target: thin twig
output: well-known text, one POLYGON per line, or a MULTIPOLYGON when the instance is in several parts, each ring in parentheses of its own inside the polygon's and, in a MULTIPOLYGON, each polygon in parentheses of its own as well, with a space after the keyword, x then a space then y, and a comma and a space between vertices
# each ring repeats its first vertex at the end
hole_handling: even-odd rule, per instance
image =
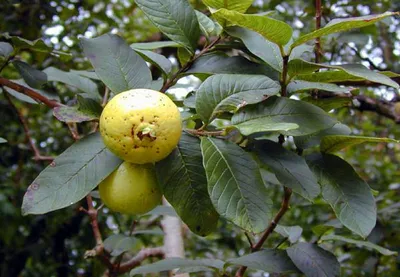
POLYGON ((8 93, 4 90, 4 95, 9 104, 12 108, 17 114, 20 121, 23 127, 25 134, 30 146, 34 153, 34 160, 39 161, 41 160, 46 161, 53 161, 55 157, 49 156, 42 156, 39 150, 35 144, 30 134, 30 131, 27 123, 23 115, 22 114, 12 101, 12 100, 8 93))
POLYGON ((176 83, 178 79, 179 75, 188 70, 193 63, 200 57, 207 52, 220 41, 221 37, 218 37, 212 42, 207 46, 205 47, 189 61, 176 72, 171 78, 167 80, 163 86, 160 91, 164 92, 176 83))
MULTIPOLYGON (((315 0, 315 7, 316 11, 315 22, 315 29, 317 30, 321 28, 322 7, 321 1, 322 0, 315 0)), ((321 46, 321 42, 320 37, 317 37, 315 41, 315 61, 316 63, 320 63, 322 51, 321 46)))
POLYGON ((104 107, 107 103, 109 97, 110 91, 111 90, 107 87, 105 87, 105 90, 102 101, 102 107, 104 107))
POLYGON ((0 85, 8 87, 18 92, 26 95, 35 100, 43 103, 49 107, 52 108, 59 107, 64 105, 54 100, 49 99, 46 97, 31 89, 21 85, 13 82, 5 78, 1 77, 0 78, 0 85))
POLYGON ((286 97, 287 95, 287 89, 286 91, 287 85, 287 78, 288 68, 289 56, 287 55, 285 55, 281 58, 283 58, 283 68, 282 70, 280 83, 281 85, 281 95, 282 97, 286 97))
MULTIPOLYGON (((292 190, 290 188, 284 187, 284 197, 281 204, 281 208, 280 209, 263 234, 260 239, 251 249, 252 253, 253 252, 259 251, 272 232, 273 232, 279 222, 289 208, 289 202, 292 194, 292 190)), ((243 266, 241 266, 236 273, 235 277, 242 277, 246 271, 247 267, 243 266)))
POLYGON ((223 130, 217 131, 209 131, 197 129, 185 129, 186 132, 197 136, 222 136, 224 131, 223 130))

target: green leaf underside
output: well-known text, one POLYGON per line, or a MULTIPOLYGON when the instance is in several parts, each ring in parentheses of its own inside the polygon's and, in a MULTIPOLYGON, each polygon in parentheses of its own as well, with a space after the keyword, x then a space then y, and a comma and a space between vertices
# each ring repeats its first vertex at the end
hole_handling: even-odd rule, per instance
POLYGON ((65 122, 76 122, 76 123, 95 120, 99 118, 102 112, 102 108, 100 104, 94 100, 89 98, 84 98, 78 94, 78 105, 71 107, 55 107, 53 110, 53 115, 59 120, 65 122))
POLYGON ((336 258, 332 253, 325 250, 314 244, 301 242, 294 245, 286 249, 288 255, 298 269, 302 271, 306 276, 313 277, 333 277, 340 276, 340 265, 336 258))
POLYGON ((249 267, 249 269, 261 270, 266 272, 273 273, 281 273, 296 272, 298 271, 296 267, 290 259, 287 254, 285 250, 269 249, 264 249, 257 252, 242 256, 238 258, 228 260, 227 263, 230 264, 244 266, 249 267))
POLYGON ((237 145, 227 141, 207 137, 203 137, 201 141, 201 146, 203 157, 203 162, 206 173, 208 184, 208 190, 211 200, 219 214, 226 218, 245 230, 258 233, 264 230, 268 225, 271 216, 272 204, 265 187, 257 164, 250 155, 237 145))
POLYGON ((91 39, 82 38, 81 43, 86 57, 89 59, 93 66, 97 75, 104 83, 108 87, 115 93, 119 93, 130 89, 139 88, 149 88, 151 84, 152 78, 151 73, 144 60, 119 36, 108 34, 107 34, 91 39))
POLYGON ((356 28, 360 28, 368 26, 373 24, 387 17, 395 15, 399 13, 391 12, 387 12, 379 15, 370 15, 366 16, 349 18, 341 19, 335 19, 331 21, 326 25, 324 27, 310 33, 304 35, 300 37, 291 45, 291 49, 297 46, 313 39, 331 34, 338 32, 341 32, 356 28))
POLYGON ((310 201, 319 195, 320 191, 319 184, 304 159, 295 153, 286 149, 279 144, 269 140, 264 140, 256 143, 256 153, 262 163, 268 166, 269 169, 274 173, 281 184, 288 187, 292 188, 294 192, 299 194, 310 201))
MULTIPOLYGON (((310 62, 300 59, 296 59, 290 61, 288 65, 288 72, 289 76, 294 77, 301 79, 302 74, 308 76, 311 74, 316 74, 315 71, 322 68, 326 68, 331 69, 343 71, 350 75, 366 80, 373 82, 382 84, 393 87, 399 90, 400 86, 396 82, 392 80, 387 76, 378 72, 370 70, 364 66, 360 64, 349 64, 333 65, 319 64, 310 62)), ((343 81, 342 79, 338 81, 343 81)))
POLYGON ((294 100, 281 97, 272 96, 263 102, 255 105, 251 105, 247 106, 232 117, 232 124, 238 128, 242 134, 247 135, 254 133, 272 131, 280 131, 286 135, 296 136, 307 135, 325 129, 329 128, 334 125, 337 121, 321 109, 311 104, 301 101, 294 100), (286 127, 280 129, 281 124, 286 127))
POLYGON ((125 252, 131 251, 132 250, 133 251, 137 242, 137 240, 133 237, 128 236, 121 234, 115 234, 107 238, 104 242, 104 249, 112 256, 118 256, 125 252))
POLYGON ((392 251, 371 242, 367 241, 356 240, 349 238, 337 235, 335 235, 329 234, 331 235, 326 235, 320 238, 321 241, 325 241, 329 240, 340 241, 352 244, 354 244, 359 247, 365 247, 365 248, 374 250, 385 256, 398 255, 398 252, 392 251))
POLYGON ((172 68, 172 64, 171 61, 164 56, 156 53, 152 51, 137 49, 136 51, 143 59, 152 64, 153 64, 159 68, 162 72, 164 74, 168 76, 171 72, 172 68))
MULTIPOLYGON (((59 101, 60 99, 58 95, 57 94, 53 94, 46 91, 32 88, 22 79, 17 79, 19 80, 9 80, 11 81, 25 87, 27 87, 44 96, 48 98, 49 99, 59 101)), ((33 104, 37 104, 40 103, 36 101, 30 97, 26 95, 7 87, 3 87, 3 89, 16 98, 27 103, 33 104)))
POLYGON ((334 109, 342 108, 343 107, 347 107, 351 104, 352 98, 350 97, 336 97, 326 98, 316 99, 311 96, 310 96, 300 99, 302 100, 319 107, 325 111, 328 112, 334 109))
POLYGON ((53 67, 47 67, 43 72, 47 74, 48 81, 60 82, 75 88, 85 93, 88 97, 99 100, 100 97, 96 83, 90 79, 82 76, 73 72, 66 72, 53 67))
POLYGON ((230 10, 237 11, 243 13, 250 7, 253 2, 253 0, 228 0, 230 1, 222 0, 202 0, 205 5, 214 9, 218 9, 223 8, 230 10))
POLYGON ((100 80, 100 79, 94 71, 84 70, 72 70, 68 71, 74 74, 77 74, 84 77, 95 80, 100 80))
POLYGON ((289 226, 277 225, 274 231, 278 233, 284 237, 286 237, 289 239, 290 243, 296 243, 300 238, 303 231, 303 229, 299 226, 289 226))
POLYGON ((185 133, 183 133, 178 146, 167 158, 157 163, 156 166, 157 176, 164 195, 167 200, 174 208, 181 218, 193 232, 201 236, 205 236, 216 230, 219 216, 215 210, 208 194, 206 177, 202 162, 202 155, 200 145, 200 140, 185 133))
POLYGON ((293 80, 295 81, 290 82, 287 87, 287 91, 288 93, 292 93, 301 91, 308 90, 316 89, 326 91, 340 93, 349 93, 351 90, 351 88, 341 87, 335 84, 326 83, 322 83, 310 82, 298 80, 293 80))
POLYGON ((283 66, 283 60, 278 46, 275 44, 267 40, 262 36, 256 32, 244 28, 238 27, 231 27, 226 29, 226 32, 231 36, 239 38, 250 52, 265 62, 277 71, 281 73, 283 66))
POLYGON ((43 214, 48 212, 66 207, 75 203, 83 198, 123 162, 111 153, 105 146, 102 141, 100 134, 96 133, 85 138, 75 143, 56 158, 49 166, 44 169, 28 188, 24 196, 22 207, 22 214, 43 214))
POLYGON ((351 133, 351 129, 347 126, 343 124, 339 123, 336 124, 330 128, 308 135, 304 136, 298 136, 294 138, 295 143, 297 147, 301 149, 305 149, 318 145, 320 145, 321 140, 324 136, 331 135, 348 135, 351 133))
POLYGON ((12 62, 15 67, 28 85, 34 88, 40 88, 43 84, 47 83, 47 77, 46 73, 43 72, 32 67, 28 64, 24 62, 17 60, 15 60, 12 62))
POLYGON ((215 22, 211 19, 201 12, 197 11, 195 11, 199 24, 201 30, 204 35, 208 38, 212 36, 219 36, 222 31, 222 26, 218 24, 220 23, 215 22))
POLYGON ((182 45, 173 41, 154 41, 156 42, 152 42, 132 43, 130 46, 130 47, 136 50, 155 50, 161 48, 168 48, 166 47, 174 48, 178 48, 182 47, 182 45))
POLYGON ((336 152, 348 147, 356 145, 367 142, 384 143, 400 143, 400 141, 388 138, 367 137, 361 136, 356 136, 336 135, 329 135, 331 136, 326 136, 322 138, 320 148, 321 152, 330 153, 336 152))
POLYGON ((222 52, 216 52, 212 53, 206 54, 197 59, 190 68, 190 69, 183 74, 195 74, 199 73, 210 74, 257 74, 266 75, 274 79, 278 78, 277 72, 267 65, 263 65, 256 63, 250 61, 245 58, 240 56, 236 56, 230 57, 226 54, 222 52))
POLYGON ((184 0, 170 0, 166 1, 160 0, 134 0, 139 7, 155 26, 168 37, 172 40, 182 45, 193 53, 197 46, 197 42, 200 34, 200 30, 196 15, 194 10, 188 1, 184 0))
POLYGON ((225 19, 228 23, 228 26, 237 26, 249 29, 258 33, 268 40, 281 46, 287 44, 292 36, 293 29, 286 23, 266 16, 251 14, 244 14, 234 11, 227 10, 222 8, 217 11, 213 13, 213 17, 218 21, 223 22, 225 19))
POLYGON ((199 266, 202 267, 207 267, 211 269, 217 269, 221 270, 225 264, 223 261, 215 259, 201 259, 193 260, 178 258, 172 257, 174 258, 168 258, 151 264, 140 266, 130 271, 130 276, 134 276, 137 274, 158 273, 160 272, 173 270, 178 268, 184 271, 180 271, 185 273, 184 268, 191 268, 199 266))
POLYGON ((255 75, 218 74, 210 77, 205 80, 198 89, 196 93, 196 110, 203 122, 208 123, 212 121, 219 113, 226 112, 235 112, 241 107, 250 104, 261 102, 269 96, 277 94, 280 89, 280 84, 265 76, 255 75))
POLYGON ((307 156, 307 161, 317 178, 322 188, 322 196, 331 206, 341 223, 355 233, 365 238, 372 230, 376 223, 377 212, 374 198, 370 189, 367 183, 359 177, 350 164, 335 155, 327 154, 307 156))

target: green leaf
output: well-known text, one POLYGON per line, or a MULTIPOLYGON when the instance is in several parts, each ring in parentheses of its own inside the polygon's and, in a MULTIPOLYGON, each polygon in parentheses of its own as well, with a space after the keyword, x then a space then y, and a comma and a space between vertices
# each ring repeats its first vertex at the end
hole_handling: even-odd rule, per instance
POLYGON ((219 113, 226 112, 230 112, 234 113, 242 107, 248 104, 252 104, 260 102, 266 99, 266 97, 279 93, 280 87, 279 83, 265 76, 256 75, 219 74, 210 77, 205 80, 198 89, 196 93, 196 110, 203 122, 208 123, 212 121, 219 113))
MULTIPOLYGON (((290 61, 288 65, 288 74, 292 77, 299 75, 308 75, 321 68, 337 69, 346 72, 347 74, 361 78, 364 80, 368 80, 372 82, 378 83, 393 87, 399 90, 400 86, 396 82, 392 80, 387 76, 383 74, 370 70, 364 66, 360 64, 353 64, 331 65, 319 64, 310 62, 300 59, 296 59, 290 61)), ((338 81, 343 81, 342 79, 338 81)))
POLYGON ((296 272, 298 271, 296 267, 290 259, 287 254, 285 250, 269 249, 263 249, 263 250, 236 258, 228 260, 226 263, 236 265, 245 266, 251 269, 260 270, 270 273, 283 273, 296 272))
MULTIPOLYGON (((135 268, 130 272, 130 276, 135 276, 136 274, 159 273, 159 272, 168 271, 176 269, 180 269, 191 268, 195 266, 199 266, 206 267, 213 269, 222 270, 225 263, 222 261, 215 259, 199 259, 193 260, 174 257, 172 258, 167 258, 163 260, 151 264, 140 266, 135 268)), ((180 272, 185 272, 184 270, 180 272)))
POLYGON ((177 52, 177 56, 179 61, 179 63, 181 66, 182 67, 186 65, 191 59, 193 55, 192 54, 192 53, 185 48, 178 48, 177 52))
POLYGON ((171 61, 164 56, 156 53, 152 51, 136 49, 136 52, 146 61, 152 64, 153 64, 159 68, 165 76, 168 76, 171 72, 172 68, 172 64, 171 61))
POLYGON ((363 136, 357 136, 335 135, 329 135, 331 136, 326 136, 322 138, 320 148, 321 152, 330 153, 336 152, 348 147, 367 142, 386 143, 392 142, 393 143, 400 143, 400 141, 388 138, 367 137, 363 136))
POLYGON ((222 27, 219 23, 215 22, 211 19, 201 12, 195 10, 199 25, 202 33, 208 38, 214 36, 219 36, 223 30, 222 27))
POLYGON ((339 19, 335 19, 331 21, 323 27, 310 33, 304 35, 300 37, 291 45, 291 49, 306 42, 314 39, 320 37, 324 36, 338 32, 341 32, 356 28, 360 28, 368 26, 373 24, 387 17, 397 15, 399 14, 395 12, 388 12, 378 15, 371 15, 358 17, 339 19))
POLYGON ((102 112, 102 108, 100 104, 94 100, 89 98, 84 98, 78 94, 78 106, 68 107, 63 106, 59 107, 55 107, 53 110, 53 115, 59 120, 63 122, 74 122, 78 123, 86 121, 98 120, 102 112))
POLYGON ((168 48, 166 47, 174 48, 178 48, 182 47, 182 45, 173 41, 154 41, 156 42, 151 42, 135 43, 131 44, 130 47, 136 50, 138 49, 143 50, 155 50, 161 48, 168 48))
POLYGON ((296 143, 297 148, 304 149, 310 148, 312 147, 320 144, 321 140, 324 136, 331 135, 348 135, 351 133, 351 129, 346 125, 339 123, 336 124, 330 128, 308 135, 304 136, 298 136, 294 137, 295 145, 296 143))
POLYGON ((300 269, 306 276, 319 277, 333 277, 340 276, 340 265, 336 258, 332 253, 325 250, 314 244, 310 243, 301 242, 294 245, 290 247, 286 250, 290 258, 299 270, 300 269))
POLYGON ((16 69, 17 69, 21 76, 30 87, 36 88, 40 88, 43 84, 47 83, 47 74, 30 66, 30 65, 24 62, 17 60, 15 60, 12 62, 16 69))
POLYGON ((205 236, 216 230, 219 216, 215 210, 208 194, 206 177, 202 162, 202 156, 199 139, 183 133, 177 148, 166 158, 156 164, 157 177, 161 188, 165 197, 174 208, 181 218, 193 232, 201 236, 205 236))
POLYGON ((91 62, 98 76, 104 83, 108 87, 115 93, 119 93, 130 89, 139 88, 147 88, 150 86, 152 79, 151 73, 144 60, 119 36, 108 34, 107 34, 91 39, 82 38, 81 42, 85 55, 91 62))
POLYGON ((95 80, 100 80, 100 79, 94 71, 80 70, 70 70, 71 73, 77 74, 84 77, 95 80))
POLYGON ((325 225, 317 225, 312 227, 311 229, 313 233, 319 237, 320 237, 325 234, 334 230, 335 228, 335 227, 328 225, 323 224, 325 225))
POLYGON ((390 250, 375 244, 368 241, 355 240, 353 239, 337 235, 326 235, 320 238, 321 241, 333 240, 336 241, 342 241, 347 243, 354 244, 359 247, 365 247, 365 248, 374 250, 385 256, 398 255, 398 252, 392 251, 390 250))
POLYGON ((250 61, 245 58, 240 56, 236 56, 230 57, 226 54, 222 52, 215 52, 213 53, 207 54, 200 57, 195 61, 188 71, 185 72, 185 74, 194 74, 198 73, 209 74, 257 74, 266 75, 273 79, 277 79, 278 77, 277 72, 268 66, 255 63, 250 61))
POLYGON ((99 93, 96 83, 88 78, 82 76, 72 72, 66 72, 53 67, 48 67, 43 71, 47 76, 48 81, 60 82, 80 90, 81 91, 86 93, 85 96, 97 100, 101 100, 99 93))
POLYGON ((6 42, 0 42, 0 56, 5 58, 6 59, 12 54, 14 50, 11 44, 10 44, 6 42))
POLYGON ((338 97, 322 98, 316 99, 311 96, 310 96, 300 99, 302 100, 319 107, 325 111, 328 112, 334 109, 342 108, 343 107, 347 107, 351 104, 352 98, 350 97, 338 97))
POLYGON ((146 215, 159 216, 165 216, 163 215, 178 217, 177 213, 175 211, 172 206, 166 206, 160 205, 158 206, 146 214, 146 215))
MULTIPOLYGON (((307 74, 297 75, 296 79, 313 82, 336 83, 348 82, 349 81, 356 83, 357 82, 363 82, 365 79, 361 77, 354 76, 344 71, 335 70, 333 71, 329 71, 315 72, 311 74, 307 74)), ((379 74, 384 75, 390 78, 399 77, 400 77, 400 75, 394 73, 389 71, 380 71, 379 74)))
POLYGON ((296 59, 300 59, 304 53, 313 53, 314 51, 314 46, 310 45, 306 45, 304 44, 296 47, 292 50, 289 57, 289 61, 296 59))
POLYGON ((256 143, 255 150, 260 161, 264 164, 274 173, 281 184, 293 189, 293 191, 299 194, 305 198, 311 200, 318 196, 320 192, 320 188, 316 179, 303 158, 295 153, 286 149, 279 144, 269 140, 263 140, 256 143))
POLYGON ((238 128, 242 134, 247 135, 260 132, 273 131, 280 131, 286 135, 297 136, 311 134, 321 130, 329 128, 334 125, 337 121, 321 109, 315 106, 305 102, 280 97, 272 96, 262 103, 247 106, 232 117, 232 124, 238 128))
POLYGON ((274 231, 278 233, 284 237, 288 238, 290 243, 296 243, 300 238, 303 231, 303 229, 299 226, 289 226, 277 225, 274 231))
POLYGON ((140 230, 134 231, 133 230, 132 235, 158 235, 163 236, 164 234, 164 232, 162 230, 158 229, 156 230, 140 230))
POLYGON ((7 140, 1 137, 0 138, 0 144, 7 143, 7 140))
POLYGON ((377 214, 375 201, 371 191, 367 183, 362 179, 358 175, 349 163, 334 155, 325 154, 317 155, 307 156, 307 161, 317 178, 322 188, 322 197, 330 204, 341 223, 352 231, 363 237, 367 236, 375 226, 377 214))
POLYGON ((349 93, 351 90, 351 88, 341 87, 335 84, 311 82, 298 80, 293 80, 295 81, 290 82, 287 87, 287 92, 291 94, 295 92, 297 92, 316 89, 326 91, 340 93, 349 93))
POLYGON ((122 161, 110 152, 103 143, 100 134, 96 133, 85 138, 75 143, 56 158, 49 166, 44 169, 28 188, 24 196, 22 206, 22 214, 42 214, 69 206, 77 202, 83 198, 120 165, 122 161))
POLYGON ((229 22, 229 26, 235 26, 243 27, 250 30, 254 31, 260 34, 265 38, 270 41, 280 46, 287 44, 291 38, 293 30, 287 23, 265 16, 261 15, 249 14, 243 14, 239 12, 229 10, 222 8, 215 12, 213 16, 217 21, 222 22, 225 20, 229 22))
POLYGON ((226 29, 226 32, 231 36, 239 38, 250 52, 265 62, 278 72, 282 72, 283 64, 283 60, 278 46, 275 44, 267 40, 258 33, 244 28, 236 27, 231 27, 226 29))
MULTIPOLYGON (((32 88, 22 79, 17 79, 19 80, 9 80, 11 81, 25 87, 29 88, 42 95, 48 98, 49 99, 59 101, 60 99, 58 95, 56 94, 50 93, 46 91, 32 88)), ((24 94, 18 92, 12 89, 7 87, 3 87, 4 91, 5 90, 11 95, 18 99, 27 103, 33 104, 37 104, 40 103, 36 101, 30 97, 24 94)))
POLYGON ((227 141, 207 137, 203 137, 201 141, 201 147, 203 155, 203 162, 208 182, 208 192, 215 207, 219 214, 245 230, 257 233, 261 232, 266 229, 271 218, 272 202, 269 197, 266 188, 263 183, 261 175, 257 164, 250 155, 237 145, 227 141))
POLYGON ((225 8, 225 9, 237 11, 243 13, 252 5, 253 1, 254 0, 228 0, 230 1, 224 0, 202 0, 205 5, 211 8, 216 9, 225 8))
POLYGON ((118 256, 126 252, 129 252, 134 250, 137 243, 137 241, 134 237, 128 236, 121 234, 115 234, 107 238, 104 242, 104 249, 112 256, 118 256))
POLYGON ((196 49, 198 40, 200 34, 200 30, 195 11, 187 0, 169 0, 165 1, 161 0, 134 0, 139 7, 155 26, 168 37, 172 40, 182 45, 193 53, 196 49))

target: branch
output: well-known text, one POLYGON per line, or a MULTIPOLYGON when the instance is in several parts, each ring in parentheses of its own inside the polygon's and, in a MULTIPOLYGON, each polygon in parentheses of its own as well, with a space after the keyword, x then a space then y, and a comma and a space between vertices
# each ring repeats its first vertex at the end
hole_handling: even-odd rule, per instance
MULTIPOLYGON (((292 190, 290 188, 284 187, 284 197, 282 201, 280 210, 278 212, 267 228, 258 242, 251 248, 251 252, 255 252, 259 251, 269 236, 274 230, 281 219, 287 211, 289 208, 289 202, 292 194, 292 190)), ((238 270, 235 276, 238 277, 242 277, 247 269, 247 267, 243 266, 241 266, 238 270)))
MULTIPOLYGON (((316 11, 315 22, 316 24, 315 29, 317 30, 321 28, 321 24, 322 8, 321 0, 315 0, 315 7, 316 11)), ((315 43, 315 61, 316 63, 320 63, 321 57, 322 52, 321 45, 320 37, 317 37, 315 43)))
POLYGON ((177 71, 171 78, 167 80, 163 86, 160 91, 162 92, 166 92, 165 91, 176 83, 179 75, 188 70, 193 63, 200 57, 207 52, 220 41, 221 37, 219 37, 217 38, 207 46, 205 47, 196 55, 188 62, 177 71))
POLYGON ((51 108, 62 106, 64 105, 54 100, 51 100, 35 91, 31 89, 13 82, 5 78, 1 77, 0 78, 0 86, 2 85, 10 88, 18 92, 26 95, 37 101, 44 103, 46 105, 51 108))
POLYGON ((143 249, 135 256, 129 260, 125 262, 120 265, 118 273, 124 273, 129 271, 135 267, 139 266, 143 261, 149 257, 163 257, 164 255, 164 251, 163 247, 158 247, 154 248, 147 248, 143 249))
POLYGON ((38 161, 40 160, 49 161, 53 161, 55 157, 49 156, 42 156, 39 150, 36 146, 30 134, 30 131, 27 123, 23 115, 22 114, 14 104, 11 99, 11 98, 8 93, 4 90, 4 95, 10 106, 15 110, 22 125, 27 139, 34 153, 34 160, 38 161))

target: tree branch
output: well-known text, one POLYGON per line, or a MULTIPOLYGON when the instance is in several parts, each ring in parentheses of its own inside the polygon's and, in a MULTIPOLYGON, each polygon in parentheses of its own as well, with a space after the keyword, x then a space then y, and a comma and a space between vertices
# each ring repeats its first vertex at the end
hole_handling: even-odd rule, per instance
POLYGON ((121 264, 119 268, 119 273, 123 273, 127 272, 135 267, 139 266, 143 261, 149 257, 163 257, 164 255, 164 251, 163 247, 158 247, 154 248, 147 248, 143 249, 135 256, 129 260, 121 264))
POLYGON ((37 101, 44 103, 46 105, 51 108, 62 106, 64 105, 54 100, 51 100, 44 96, 31 89, 13 82, 5 78, 1 77, 0 78, 0 85, 8 87, 18 92, 26 95, 37 101))
MULTIPOLYGON (((321 0, 315 0, 315 7, 316 11, 315 22, 315 30, 317 30, 321 28, 322 6, 321 1, 321 0)), ((320 37, 317 37, 315 41, 315 61, 316 63, 320 63, 322 51, 321 46, 321 42, 320 37)))
MULTIPOLYGON (((266 229, 258 242, 251 248, 251 252, 255 252, 259 251, 272 232, 273 232, 279 222, 289 208, 289 202, 292 194, 292 190, 290 188, 284 187, 284 197, 281 204, 281 207, 276 215, 269 225, 267 229, 266 229)), ((247 267, 243 266, 241 266, 238 270, 235 276, 238 277, 242 277, 246 271, 247 267)))
POLYGON ((8 93, 4 90, 4 95, 9 104, 12 108, 16 112, 21 123, 23 127, 25 134, 30 146, 34 153, 34 160, 38 161, 42 160, 47 161, 53 161, 55 157, 49 156, 42 156, 39 150, 36 146, 30 134, 30 131, 27 123, 23 115, 22 114, 14 104, 11 99, 11 98, 8 93))

